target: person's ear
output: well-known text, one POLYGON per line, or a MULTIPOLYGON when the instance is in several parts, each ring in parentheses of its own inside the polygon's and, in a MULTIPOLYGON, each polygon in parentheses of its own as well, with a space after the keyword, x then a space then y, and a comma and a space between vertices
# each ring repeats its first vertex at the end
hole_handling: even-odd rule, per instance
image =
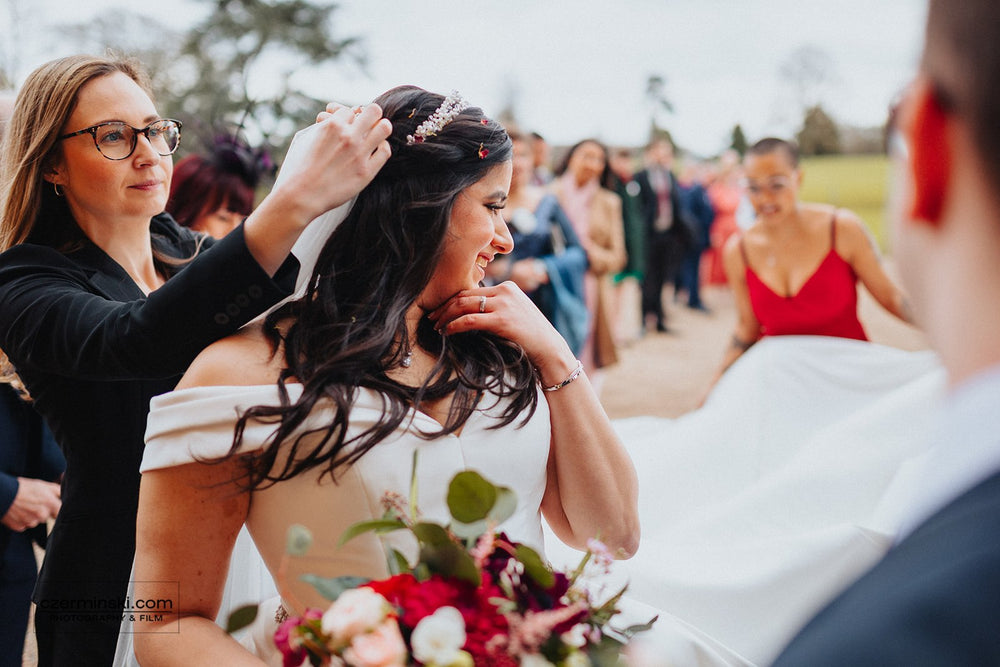
POLYGON ((940 221, 949 184, 952 160, 948 131, 949 117, 931 84, 925 79, 917 79, 908 95, 907 110, 901 128, 909 148, 910 155, 909 164, 912 188, 907 208, 908 217, 912 220, 921 220, 935 225, 940 221))
POLYGON ((55 157, 50 155, 45 160, 42 166, 42 179, 49 183, 63 184, 61 177, 61 163, 55 157))

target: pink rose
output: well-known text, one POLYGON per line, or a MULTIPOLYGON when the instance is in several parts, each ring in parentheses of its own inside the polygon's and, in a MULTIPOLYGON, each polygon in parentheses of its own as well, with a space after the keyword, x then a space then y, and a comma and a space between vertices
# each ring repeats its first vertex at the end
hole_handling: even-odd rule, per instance
POLYGON ((279 626, 274 635, 274 643, 283 656, 283 667, 298 667, 307 659, 307 653, 301 645, 296 629, 302 618, 289 618, 279 626))
POLYGON ((348 590, 341 594, 322 617, 322 631, 330 635, 337 644, 346 644, 355 636, 369 631, 380 625, 392 610, 385 598, 371 589, 362 587, 348 590))
POLYGON ((356 636, 352 639, 350 647, 344 652, 344 658, 350 664, 359 667, 405 667, 408 655, 406 646, 395 619, 391 617, 386 619, 383 623, 370 632, 356 636))

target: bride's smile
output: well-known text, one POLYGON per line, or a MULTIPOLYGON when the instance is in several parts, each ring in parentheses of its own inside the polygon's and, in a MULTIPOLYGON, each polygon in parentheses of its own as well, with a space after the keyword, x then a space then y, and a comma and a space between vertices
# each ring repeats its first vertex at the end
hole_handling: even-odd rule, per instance
POLYGON ((430 281, 421 296, 420 303, 440 305, 457 292, 477 287, 485 276, 485 267, 496 255, 509 253, 513 248, 511 234, 502 216, 502 211, 506 203, 512 172, 511 162, 507 161, 490 169, 482 179, 462 191, 454 200, 440 259, 430 281))

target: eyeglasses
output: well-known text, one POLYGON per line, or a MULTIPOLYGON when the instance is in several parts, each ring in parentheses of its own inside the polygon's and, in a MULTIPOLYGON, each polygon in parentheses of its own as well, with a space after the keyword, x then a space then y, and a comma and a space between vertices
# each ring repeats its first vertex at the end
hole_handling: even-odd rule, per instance
POLYGON ((750 196, 758 196, 767 193, 774 195, 780 194, 790 187, 791 183, 790 179, 783 177, 778 177, 764 183, 759 183, 743 180, 743 184, 750 196))
POLYGON ((144 135, 154 150, 161 156, 168 156, 175 152, 179 144, 182 124, 180 121, 169 119, 160 119, 141 129, 116 121, 102 123, 58 137, 61 140, 87 133, 91 135, 98 150, 105 158, 112 160, 123 160, 131 156, 136 148, 139 134, 144 135))

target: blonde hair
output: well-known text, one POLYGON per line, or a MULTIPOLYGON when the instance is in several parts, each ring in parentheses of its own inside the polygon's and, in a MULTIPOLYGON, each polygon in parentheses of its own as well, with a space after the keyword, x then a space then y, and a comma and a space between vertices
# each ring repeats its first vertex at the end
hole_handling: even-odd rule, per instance
POLYGON ((0 383, 10 385, 21 399, 30 402, 32 399, 27 389, 6 354, 0 349, 0 383))
POLYGON ((119 56, 99 57, 87 55, 76 55, 53 60, 41 66, 31 73, 20 90, 5 134, 0 162, 0 252, 25 241, 42 215, 59 205, 54 192, 43 179, 46 170, 50 168, 60 149, 58 141, 65 124, 74 110, 82 87, 95 78, 119 72, 128 76, 152 97, 146 73, 137 61, 119 56))

